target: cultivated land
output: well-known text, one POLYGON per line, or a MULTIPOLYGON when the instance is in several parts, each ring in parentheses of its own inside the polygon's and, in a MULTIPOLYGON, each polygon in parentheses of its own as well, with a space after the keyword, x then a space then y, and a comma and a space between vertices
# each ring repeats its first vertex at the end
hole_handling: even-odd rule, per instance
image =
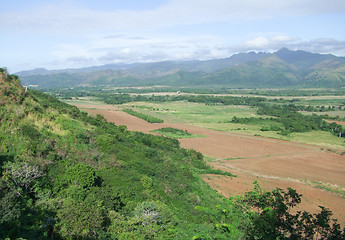
MULTIPOLYGON (((334 213, 334 217, 338 218, 341 223, 345 223, 345 156, 334 153, 323 148, 327 146, 333 149, 344 150, 343 140, 339 142, 329 132, 303 133, 322 137, 317 146, 318 140, 313 140, 314 145, 265 137, 261 135, 280 137, 279 135, 271 133, 262 133, 254 127, 249 130, 247 125, 243 126, 236 124, 224 123, 234 116, 255 116, 256 109, 248 107, 228 106, 206 106, 202 104, 182 103, 136 103, 126 104, 125 107, 137 105, 136 110, 140 109, 144 112, 149 113, 153 116, 164 119, 166 123, 159 123, 151 124, 121 111, 122 107, 116 106, 84 103, 78 104, 74 102, 80 108, 92 114, 102 114, 107 120, 119 125, 126 125, 129 130, 140 131, 153 134, 151 131, 165 127, 170 127, 185 130, 192 134, 206 136, 201 138, 189 138, 179 139, 182 147, 195 149, 211 159, 209 163, 212 167, 232 172, 236 177, 205 175, 204 180, 220 193, 227 197, 253 189, 253 181, 257 180, 264 190, 271 190, 277 187, 284 188, 290 187, 296 189, 298 193, 303 194, 302 203, 299 208, 312 212, 318 211, 318 205, 326 206, 334 213), (325 143, 325 138, 334 139, 329 143, 325 143), (256 131, 262 136, 254 136, 256 131), (218 128, 223 131, 212 130, 218 128), (227 125, 228 130, 222 125, 227 125)), ((307 137, 301 137, 297 135, 289 138, 295 140, 309 139, 307 137)))

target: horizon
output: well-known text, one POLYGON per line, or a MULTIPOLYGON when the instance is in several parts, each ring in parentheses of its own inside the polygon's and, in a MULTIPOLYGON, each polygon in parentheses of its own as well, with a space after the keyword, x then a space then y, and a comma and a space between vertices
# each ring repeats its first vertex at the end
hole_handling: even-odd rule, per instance
POLYGON ((125 2, 101 0, 96 2, 92 1, 68 0, 61 1, 53 0, 49 1, 37 0, 31 1, 17 0, 1 4, 0 19, 2 23, 2 35, 0 39, 0 64, 7 67, 10 73, 39 68, 44 68, 52 70, 71 68, 71 69, 112 64, 172 61, 205 60, 228 58, 235 54, 253 51, 271 53, 285 47, 291 50, 301 50, 314 53, 345 56, 345 34, 342 23, 345 22, 345 1, 333 0, 325 2, 321 0, 283 1, 277 2, 272 0, 261 2, 246 0, 240 2, 220 0, 191 0, 187 1, 177 0, 138 1, 134 0, 125 2))
MULTIPOLYGON (((34 69, 23 70, 16 72, 11 73, 15 74, 33 71, 36 70, 54 71, 75 70, 82 69, 86 68, 99 67, 110 65, 122 65, 141 64, 145 64, 165 62, 178 62, 199 61, 209 61, 222 59, 226 59, 230 58, 235 55, 240 54, 248 54, 253 52, 256 54, 262 53, 266 53, 273 54, 280 51, 284 49, 286 49, 289 51, 294 52, 301 51, 314 54, 326 55, 330 55, 328 54, 324 54, 313 52, 309 52, 302 50, 296 49, 298 50, 291 50, 286 47, 283 47, 274 52, 254 51, 243 52, 232 54, 231 56, 223 58, 218 58, 202 60, 195 59, 187 60, 165 60, 161 61, 145 62, 121 63, 122 62, 116 63, 111 63, 105 64, 80 67, 72 68, 51 69, 49 69, 42 67, 32 68, 34 69)), ((345 56, 337 56, 332 54, 331 55, 342 58, 343 57, 345 58, 345 56)))

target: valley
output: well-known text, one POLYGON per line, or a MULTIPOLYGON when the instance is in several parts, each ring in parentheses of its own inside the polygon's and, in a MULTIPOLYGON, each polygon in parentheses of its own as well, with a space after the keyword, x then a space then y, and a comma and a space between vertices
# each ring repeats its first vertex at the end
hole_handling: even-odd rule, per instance
POLYGON ((1 1, 0 72, 0 240, 293 240, 345 240, 345 31, 345 1, 213 1, 209 0, 197 1, 164 0, 154 1, 42 1, 1 1))
MULTIPOLYGON (((290 237, 298 231, 298 239, 302 239, 308 234, 313 238, 323 234, 328 239, 340 238, 343 234, 344 216, 344 130, 342 126, 344 106, 341 89, 333 91, 317 90, 307 91, 315 95, 320 94, 329 98, 318 105, 318 99, 308 100, 308 106, 299 99, 286 99, 282 93, 290 90, 268 91, 277 98, 264 97, 266 90, 244 90, 186 89, 170 91, 162 89, 158 94, 150 89, 120 89, 131 92, 120 93, 110 87, 51 89, 46 93, 22 87, 19 78, 0 68, 0 171, 0 238, 8 239, 84 239, 250 239, 254 238, 265 239, 273 236, 290 237), (229 90, 237 95, 223 94, 229 90), (267 225, 273 230, 266 234, 267 225), (327 113, 338 114, 331 117, 327 113)), ((302 91, 292 91, 292 95, 297 97, 302 91)))

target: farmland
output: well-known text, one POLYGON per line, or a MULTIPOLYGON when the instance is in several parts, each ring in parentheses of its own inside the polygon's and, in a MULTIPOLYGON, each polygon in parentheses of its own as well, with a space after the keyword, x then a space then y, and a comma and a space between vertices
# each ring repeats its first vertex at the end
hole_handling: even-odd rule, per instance
POLYGON ((330 208, 341 222, 345 223, 345 216, 343 207, 345 203, 345 184, 344 180, 345 158, 342 154, 345 148, 344 138, 340 138, 328 132, 318 130, 306 132, 298 132, 287 135, 278 134, 277 131, 262 131, 263 125, 270 116, 258 115, 256 107, 239 105, 209 105, 184 101, 172 102, 130 102, 119 105, 93 105, 83 101, 74 103, 81 109, 93 114, 103 114, 108 121, 114 122, 118 125, 126 125, 129 130, 141 131, 147 133, 156 134, 151 131, 168 127, 185 131, 194 135, 204 137, 188 138, 179 138, 182 147, 199 151, 209 159, 208 164, 214 168, 234 173, 237 177, 213 175, 205 175, 204 179, 207 183, 226 197, 232 196, 252 189, 252 181, 258 181, 266 191, 278 187, 282 188, 291 187, 304 195, 300 208, 313 212, 317 212, 319 204, 330 208), (121 111, 126 108, 130 108, 148 115, 164 120, 164 123, 157 123, 151 124, 121 111), (234 123, 230 121, 235 117, 240 118, 253 118, 257 120, 249 123, 234 123))

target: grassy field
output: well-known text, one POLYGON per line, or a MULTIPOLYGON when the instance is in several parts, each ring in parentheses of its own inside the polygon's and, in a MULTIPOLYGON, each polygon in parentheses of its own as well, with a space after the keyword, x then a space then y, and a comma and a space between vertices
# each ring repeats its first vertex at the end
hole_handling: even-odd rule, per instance
POLYGON ((304 105, 317 106, 324 105, 322 106, 327 106, 340 105, 345 104, 345 100, 344 97, 337 96, 336 98, 328 97, 321 97, 315 98, 317 97, 311 98, 302 98, 300 102, 297 103, 304 105))
POLYGON ((81 97, 77 98, 73 98, 72 100, 61 100, 69 104, 74 105, 103 105, 105 104, 97 99, 98 98, 92 97, 81 97))
POLYGON ((327 111, 323 112, 302 112, 302 114, 306 115, 310 115, 314 114, 319 115, 327 115, 333 117, 338 117, 336 116, 343 118, 345 118, 345 111, 327 111))
POLYGON ((255 117, 257 109, 249 107, 243 106, 235 106, 213 105, 207 105, 198 103, 180 102, 156 103, 132 103, 122 105, 125 106, 133 106, 140 110, 144 112, 148 111, 153 112, 162 119, 167 120, 172 119, 175 121, 197 124, 204 123, 222 123, 231 121, 234 116, 241 117, 255 117))

